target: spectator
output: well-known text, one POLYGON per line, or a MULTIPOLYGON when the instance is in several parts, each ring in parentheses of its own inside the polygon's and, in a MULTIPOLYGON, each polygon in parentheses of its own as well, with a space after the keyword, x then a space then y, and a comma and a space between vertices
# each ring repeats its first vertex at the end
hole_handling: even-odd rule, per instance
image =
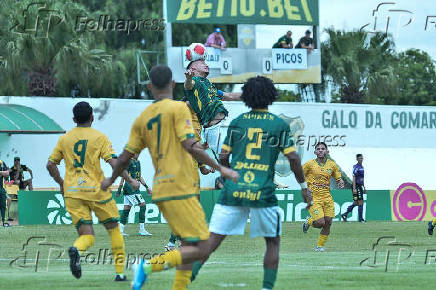
POLYGON ((276 43, 274 44, 272 48, 293 48, 292 33, 293 32, 289 31, 284 36, 280 37, 276 43))
POLYGON ((311 36, 311 31, 309 30, 308 29, 305 33, 305 37, 302 37, 296 47, 297 48, 306 48, 308 51, 308 53, 312 53, 311 52, 314 48, 314 43, 313 38, 309 37, 311 36))
POLYGON ((20 162, 20 157, 15 157, 14 160, 14 165, 13 167, 9 169, 10 177, 10 178, 13 182, 13 184, 19 185, 19 189, 24 190, 25 190, 27 186, 29 190, 33 190, 32 179, 33 181, 33 175, 32 170, 25 165, 21 165, 20 162), (23 172, 25 171, 29 172, 31 178, 24 181, 24 177, 23 172))
POLYGON ((6 205, 7 195, 3 185, 4 184, 3 179, 9 176, 9 171, 4 162, 0 160, 0 211, 2 224, 4 227, 8 227, 9 225, 5 220, 5 215, 6 205))
POLYGON ((207 40, 205 44, 206 47, 212 47, 223 50, 226 48, 226 42, 223 36, 222 37, 221 29, 219 28, 215 28, 214 32, 208 36, 207 40))

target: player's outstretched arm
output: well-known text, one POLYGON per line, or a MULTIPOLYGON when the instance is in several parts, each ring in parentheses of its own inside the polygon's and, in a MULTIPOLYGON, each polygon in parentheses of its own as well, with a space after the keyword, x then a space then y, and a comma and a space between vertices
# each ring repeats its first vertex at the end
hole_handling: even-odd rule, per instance
POLYGON ((190 138, 183 141, 182 145, 186 151, 192 155, 198 162, 205 164, 218 171, 219 171, 224 178, 233 180, 236 183, 239 177, 238 173, 231 169, 221 165, 217 163, 206 153, 201 145, 195 138, 190 138))
POLYGON ((55 182, 59 184, 62 196, 64 194, 63 187, 64 180, 61 177, 58 168, 56 164, 50 161, 48 161, 46 167, 51 177, 53 178, 55 182))
MULTIPOLYGON (((106 190, 115 182, 116 178, 124 173, 130 161, 130 160, 133 156, 133 154, 125 150, 124 150, 120 156, 116 159, 111 159, 107 162, 112 166, 113 169, 112 176, 104 179, 101 184, 101 188, 102 190, 106 190)), ((123 176, 128 182, 130 177, 131 180, 131 178, 127 173, 127 176, 123 176)))
POLYGON ((241 99, 241 94, 243 93, 239 92, 231 93, 223 92, 222 100, 225 101, 240 101, 241 99))
POLYGON ((187 90, 192 90, 194 85, 193 84, 192 77, 194 76, 194 72, 190 69, 188 69, 185 73, 186 81, 185 79, 184 88, 187 90))
POLYGON ((148 195, 152 195, 152 191, 151 189, 146 183, 142 176, 141 175, 140 180, 141 184, 146 188, 148 195))
POLYGON ((301 165, 301 160, 295 151, 294 151, 285 155, 287 158, 290 164, 291 169, 294 174, 297 181, 300 185, 302 190, 302 194, 303 198, 308 205, 310 205, 312 201, 312 200, 307 190, 307 185, 305 179, 303 168, 301 165))
POLYGON ((224 149, 222 149, 219 155, 219 163, 227 167, 230 167, 230 161, 229 163, 230 156, 230 152, 224 149))
MULTIPOLYGON (((140 188, 140 183, 136 180, 131 177, 125 169, 124 169, 121 174, 120 176, 124 179, 124 181, 129 183, 135 190, 140 188)), ((117 162, 117 159, 112 159, 108 160, 108 162, 112 167, 113 169, 117 162)))

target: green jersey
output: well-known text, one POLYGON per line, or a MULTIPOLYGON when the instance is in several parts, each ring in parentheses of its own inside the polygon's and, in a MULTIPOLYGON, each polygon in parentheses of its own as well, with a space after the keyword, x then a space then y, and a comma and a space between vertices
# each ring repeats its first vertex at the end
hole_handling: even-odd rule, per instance
POLYGON ((201 125, 203 126, 208 124, 219 113, 224 113, 227 117, 228 112, 223 105, 217 89, 207 78, 200 77, 195 75, 192 79, 194 84, 192 90, 184 90, 185 97, 189 102, 192 109, 193 109, 197 116, 201 125))
MULTIPOLYGON (((138 181, 140 181, 141 173, 141 168, 139 160, 131 159, 129 165, 127 169, 128 174, 134 179, 138 181)), ((140 193, 139 189, 135 190, 132 187, 126 180, 124 183, 123 191, 124 195, 140 194, 138 193, 140 193)))
POLYGON ((274 44, 272 48, 283 48, 282 45, 282 44, 286 44, 288 45, 292 43, 292 38, 287 38, 285 34, 284 36, 280 37, 276 43, 274 44))
POLYGON ((270 207, 278 204, 275 194, 274 176, 275 174, 275 164, 281 150, 285 154, 295 151, 294 142, 289 127, 282 119, 266 110, 254 110, 239 116, 231 122, 222 149, 231 152, 231 168, 237 171, 240 176, 236 184, 230 180, 225 180, 218 202, 220 204, 232 206, 257 207, 270 207))

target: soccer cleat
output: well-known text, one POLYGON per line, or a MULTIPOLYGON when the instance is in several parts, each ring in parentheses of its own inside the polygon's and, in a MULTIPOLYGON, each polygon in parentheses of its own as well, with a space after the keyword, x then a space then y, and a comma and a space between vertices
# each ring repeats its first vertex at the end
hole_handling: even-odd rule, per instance
POLYGON ((358 221, 362 223, 363 223, 367 222, 363 219, 361 220, 358 221))
POLYGON ((302 226, 303 232, 303 233, 307 233, 307 232, 310 227, 308 220, 309 220, 310 216, 308 216, 304 222, 302 226))
POLYGON ((114 280, 116 282, 120 282, 127 281, 127 279, 126 275, 122 275, 122 276, 118 274, 117 274, 114 280))
POLYGON ((148 232, 148 231, 144 229, 145 230, 140 230, 138 233, 139 236, 152 236, 152 234, 148 232))
POLYGON ((3 223, 3 227, 10 227, 9 223, 5 222, 3 223))
POLYGON ((131 287, 133 290, 137 290, 141 289, 142 285, 147 281, 147 275, 143 268, 144 264, 144 260, 142 258, 139 264, 137 264, 135 263, 132 268, 133 272, 133 277, 131 285, 131 287))
POLYGON ((70 269, 74 277, 78 279, 80 278, 82 273, 81 268, 80 255, 77 248, 75 247, 70 247, 68 251, 68 252, 70 259, 70 269))
POLYGON ((429 235, 433 235, 434 228, 434 224, 433 226, 432 221, 429 221, 428 224, 428 233, 429 235))
POLYGON ((14 219, 9 217, 8 220, 9 221, 14 221, 14 219))
POLYGON ((322 247, 316 246, 315 251, 318 252, 324 252, 324 247, 322 247))
POLYGON ((345 214, 341 214, 341 217, 344 222, 347 222, 347 214, 343 213, 345 214))
POLYGON ((165 250, 168 251, 174 250, 176 249, 176 245, 174 243, 170 242, 167 242, 169 243, 165 246, 165 250))
POLYGON ((128 234, 123 231, 120 233, 124 236, 128 236, 128 234))

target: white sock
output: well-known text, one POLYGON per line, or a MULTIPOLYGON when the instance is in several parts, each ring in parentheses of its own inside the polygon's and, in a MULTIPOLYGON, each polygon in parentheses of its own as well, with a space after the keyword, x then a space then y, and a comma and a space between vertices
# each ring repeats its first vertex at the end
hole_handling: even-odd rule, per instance
POLYGON ((144 223, 140 223, 139 225, 140 229, 140 231, 145 231, 145 224, 144 223))
POLYGON ((120 224, 120 231, 123 232, 124 232, 124 227, 126 226, 120 223, 119 226, 120 224))

